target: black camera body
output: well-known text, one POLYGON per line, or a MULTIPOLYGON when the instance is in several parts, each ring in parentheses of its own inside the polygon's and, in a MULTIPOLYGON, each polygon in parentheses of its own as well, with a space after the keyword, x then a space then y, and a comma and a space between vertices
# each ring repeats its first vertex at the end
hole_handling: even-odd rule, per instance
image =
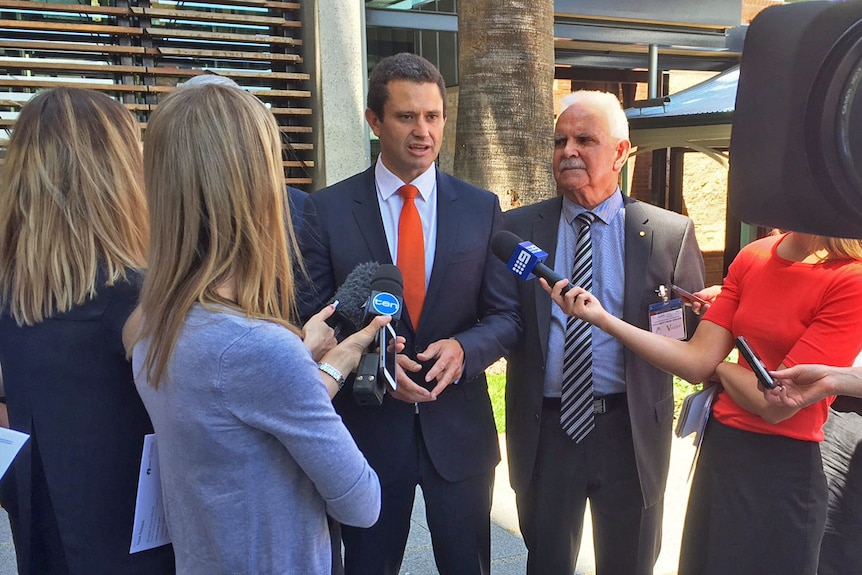
POLYGON ((731 210, 744 222, 819 235, 862 238, 862 2, 811 1, 772 6, 762 11, 749 26, 742 55, 730 146, 729 201, 731 210))

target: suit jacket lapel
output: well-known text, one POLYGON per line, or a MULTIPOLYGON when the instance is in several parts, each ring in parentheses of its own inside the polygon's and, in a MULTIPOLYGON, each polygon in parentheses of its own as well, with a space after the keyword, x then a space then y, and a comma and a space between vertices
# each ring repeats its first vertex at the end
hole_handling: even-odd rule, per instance
MULTIPOLYGON (((457 208, 458 195, 453 184, 452 178, 438 170, 437 175, 437 227, 435 256, 431 274, 426 292, 424 309, 443 309, 444 302, 436 300, 447 296, 443 284, 446 264, 450 261, 455 250, 455 240, 458 236, 464 215, 457 208)), ((426 315, 423 319, 423 326, 433 321, 431 316, 426 315)))
POLYGON ((362 174, 362 183, 352 193, 353 209, 353 215, 368 251, 371 255, 373 260, 379 263, 393 263, 384 229, 378 201, 374 176, 374 164, 362 174))
POLYGON ((639 309, 645 304, 642 300, 645 289, 645 283, 646 273, 649 263, 654 230, 649 223, 649 218, 639 202, 624 196, 625 208, 625 279, 624 302, 624 318, 631 323, 636 322, 639 314, 639 309))
MULTIPOLYGON (((555 261, 558 229, 562 206, 562 196, 548 202, 539 210, 531 231, 531 241, 540 248, 548 252, 548 258, 544 263, 553 269, 555 261)), ((539 326, 540 342, 542 357, 546 357, 547 353, 550 324, 551 307, 552 301, 536 280, 532 280, 535 301, 536 315, 539 326)))

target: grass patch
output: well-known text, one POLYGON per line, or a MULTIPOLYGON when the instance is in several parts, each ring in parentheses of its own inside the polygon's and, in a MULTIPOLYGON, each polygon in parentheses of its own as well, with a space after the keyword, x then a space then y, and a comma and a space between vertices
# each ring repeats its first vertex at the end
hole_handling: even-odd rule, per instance
MULTIPOLYGON (((498 433, 506 433, 505 412, 505 390, 506 380, 505 373, 498 373, 494 370, 487 373, 488 387, 492 405, 495 421, 498 433)), ((675 376, 673 381, 674 393, 674 421, 676 421, 680 407, 685 396, 701 388, 700 384, 695 385, 675 376)))
POLYGON ((488 373, 487 376, 489 393, 491 400, 495 421, 498 433, 505 433, 506 429, 505 414, 505 388, 506 378, 505 373, 488 373))

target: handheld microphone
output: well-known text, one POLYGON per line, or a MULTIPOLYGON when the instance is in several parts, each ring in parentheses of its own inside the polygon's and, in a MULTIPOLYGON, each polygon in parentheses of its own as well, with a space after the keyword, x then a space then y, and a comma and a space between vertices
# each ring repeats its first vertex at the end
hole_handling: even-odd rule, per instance
POLYGON ((357 265, 348 275, 343 283, 336 292, 330 304, 338 302, 335 312, 326 320, 327 325, 333 328, 335 337, 339 341, 361 329, 366 323, 366 305, 373 280, 376 276, 380 264, 374 260, 357 265))
POLYGON ((396 336, 394 329, 396 321, 400 318, 403 307, 403 279, 400 270, 392 264, 381 264, 378 268, 371 282, 370 293, 365 306, 365 315, 361 325, 366 325, 374 316, 387 315, 392 317, 390 324, 379 330, 370 351, 366 352, 360 360, 353 386, 354 400, 361 405, 381 405, 387 383, 395 390, 396 351, 387 349, 396 336))
POLYGON ((388 315, 392 317, 393 323, 400 318, 403 306, 403 279, 401 271, 394 264, 379 264, 370 283, 371 294, 365 305, 366 320, 363 320, 363 325, 367 324, 373 316, 388 315))
MULTIPOLYGON (((506 263, 508 269, 517 276, 525 280, 540 277, 545 279, 551 287, 564 278, 543 263, 548 254, 530 242, 522 239, 510 231, 503 230, 496 233, 491 239, 491 249, 495 256, 506 263)), ((574 285, 570 282, 562 290, 563 295, 572 288, 574 285)))

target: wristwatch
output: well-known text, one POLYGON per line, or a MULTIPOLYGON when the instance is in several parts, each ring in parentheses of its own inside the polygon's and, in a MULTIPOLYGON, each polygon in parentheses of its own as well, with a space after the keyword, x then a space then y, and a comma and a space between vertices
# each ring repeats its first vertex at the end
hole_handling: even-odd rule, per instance
POLYGON ((318 365, 319 370, 326 374, 330 376, 336 381, 339 390, 341 389, 345 383, 346 380, 343 374, 336 368, 330 364, 321 361, 318 365))

